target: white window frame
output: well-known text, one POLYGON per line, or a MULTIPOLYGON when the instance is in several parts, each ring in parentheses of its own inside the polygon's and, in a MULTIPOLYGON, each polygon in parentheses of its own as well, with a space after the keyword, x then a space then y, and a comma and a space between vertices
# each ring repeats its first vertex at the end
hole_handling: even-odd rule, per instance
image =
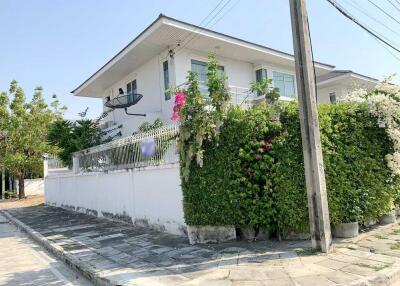
POLYGON ((267 70, 267 79, 273 80, 272 81, 271 88, 275 88, 274 82, 273 79, 273 75, 274 71, 286 74, 291 75, 294 77, 294 83, 295 97, 291 98, 292 97, 280 96, 278 100, 289 101, 297 100, 298 98, 297 81, 295 72, 291 71, 287 69, 283 69, 273 65, 263 64, 257 64, 259 65, 254 65, 253 70, 253 79, 256 80, 255 71, 261 68, 263 68, 267 70))

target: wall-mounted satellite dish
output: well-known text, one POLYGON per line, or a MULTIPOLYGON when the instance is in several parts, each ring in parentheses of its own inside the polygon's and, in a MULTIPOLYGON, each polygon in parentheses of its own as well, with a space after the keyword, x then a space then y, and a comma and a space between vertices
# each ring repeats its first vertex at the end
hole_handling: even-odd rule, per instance
POLYGON ((143 94, 131 93, 129 94, 123 94, 106 102, 105 106, 110 108, 113 109, 119 109, 124 108, 126 114, 130 115, 139 116, 146 116, 146 114, 142 114, 130 113, 127 112, 127 108, 136 104, 143 98, 143 94))

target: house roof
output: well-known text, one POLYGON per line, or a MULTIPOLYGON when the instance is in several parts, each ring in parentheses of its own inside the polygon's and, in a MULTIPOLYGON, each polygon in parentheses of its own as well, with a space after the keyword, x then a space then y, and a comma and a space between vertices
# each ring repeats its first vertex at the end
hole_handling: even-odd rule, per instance
POLYGON ((370 77, 357 73, 354 72, 350 70, 335 70, 328 73, 321 75, 317 77, 317 84, 322 84, 342 79, 345 77, 351 77, 370 82, 374 83, 378 83, 378 79, 377 79, 370 77))
MULTIPOLYGON (((146 57, 142 54, 149 53, 158 54, 171 46, 180 40, 185 39, 188 34, 193 33, 199 36, 196 40, 196 46, 191 46, 195 50, 199 45, 201 38, 206 39, 210 42, 210 38, 221 43, 232 50, 243 51, 241 55, 245 54, 255 59, 262 57, 261 55, 273 57, 277 62, 280 61, 294 64, 294 55, 274 49, 258 44, 234 37, 195 25, 160 14, 157 19, 153 22, 126 46, 86 80, 71 92, 80 96, 94 96, 98 97, 98 95, 89 95, 98 92, 108 84, 113 83, 117 80, 117 76, 110 73, 123 70, 127 73, 128 65, 121 63, 123 58, 132 61, 143 64, 146 57), (100 86, 98 83, 95 87, 94 81, 100 77, 104 83, 100 86), (116 63, 120 66, 115 67, 116 63)), ((333 69, 333 65, 317 62, 315 63, 319 71, 324 70, 325 73, 333 69)), ((204 42, 201 48, 210 48, 204 42)), ((132 63, 128 67, 132 69, 132 63)))

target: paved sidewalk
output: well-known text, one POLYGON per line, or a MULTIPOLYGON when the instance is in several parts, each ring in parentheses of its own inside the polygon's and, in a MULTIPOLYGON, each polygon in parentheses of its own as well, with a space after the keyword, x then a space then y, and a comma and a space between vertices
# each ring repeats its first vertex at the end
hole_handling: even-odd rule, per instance
POLYGON ((218 285, 246 286, 289 285, 389 285, 400 276, 400 228, 397 224, 378 228, 360 236, 358 241, 336 241, 334 252, 328 255, 316 254, 312 252, 308 241, 296 241, 238 242, 201 246, 190 246, 185 238, 97 218, 53 207, 42 206, 7 210, 10 214, 44 237, 52 246, 62 251, 62 256, 100 284, 105 285, 205 285, 209 286, 218 285))
POLYGON ((9 223, 1 214, 0 216, 0 285, 19 286, 41 286, 45 285, 60 286, 91 286, 92 284, 79 274, 74 272, 68 267, 47 254, 43 248, 34 243, 22 233, 13 225, 9 223))

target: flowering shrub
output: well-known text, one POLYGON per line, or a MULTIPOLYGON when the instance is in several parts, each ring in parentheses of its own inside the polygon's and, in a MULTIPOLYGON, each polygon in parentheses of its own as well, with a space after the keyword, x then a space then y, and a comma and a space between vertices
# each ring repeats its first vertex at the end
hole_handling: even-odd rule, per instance
POLYGON ((188 82, 184 91, 177 94, 175 104, 177 112, 176 118, 180 118, 180 126, 179 149, 181 165, 181 175, 184 180, 188 180, 190 167, 195 157, 197 166, 202 167, 203 165, 204 142, 209 141, 216 137, 221 126, 230 99, 230 95, 225 83, 226 75, 218 76, 218 64, 213 54, 209 54, 209 58, 207 76, 207 83, 209 94, 207 99, 200 91, 196 73, 189 71, 187 78, 188 82))
POLYGON ((281 131, 281 124, 276 121, 272 110, 262 107, 258 107, 250 111, 245 111, 235 107, 229 107, 224 122, 221 127, 218 140, 208 140, 204 146, 204 164, 201 169, 195 164, 190 165, 190 175, 187 181, 182 181, 182 185, 184 200, 185 220, 190 225, 252 225, 257 227, 273 225, 275 211, 271 197, 272 193, 272 186, 271 181, 273 177, 270 170, 273 163, 274 145, 274 140, 281 131))
POLYGON ((185 95, 183 91, 179 91, 176 93, 175 100, 173 110, 173 114, 171 118, 171 119, 175 121, 179 121, 180 120, 179 111, 183 106, 184 108, 185 100, 185 95))
POLYGON ((380 126, 385 128, 386 132, 390 139, 392 144, 392 150, 385 157, 388 166, 392 172, 393 176, 400 176, 400 86, 394 85, 389 83, 390 77, 379 84, 378 84, 374 90, 370 92, 362 89, 358 89, 350 93, 340 100, 345 101, 350 101, 364 103, 367 105, 371 114, 376 117, 380 126))
MULTIPOLYGON (((204 166, 200 168, 195 164, 191 164, 189 180, 182 182, 185 217, 187 225, 225 225, 265 227, 286 237, 293 233, 309 233, 307 202, 300 127, 297 104, 277 104, 280 109, 280 119, 276 119, 276 110, 269 106, 259 106, 245 111, 235 107, 229 108, 220 131, 218 141, 214 137, 203 145, 204 166)), ((389 210, 394 190, 390 178, 390 172, 385 163, 384 157, 389 150, 390 145, 384 129, 378 127, 377 119, 372 116, 364 104, 345 103, 333 105, 319 105, 322 144, 331 221, 335 224, 343 222, 360 221, 378 217, 389 210)))

